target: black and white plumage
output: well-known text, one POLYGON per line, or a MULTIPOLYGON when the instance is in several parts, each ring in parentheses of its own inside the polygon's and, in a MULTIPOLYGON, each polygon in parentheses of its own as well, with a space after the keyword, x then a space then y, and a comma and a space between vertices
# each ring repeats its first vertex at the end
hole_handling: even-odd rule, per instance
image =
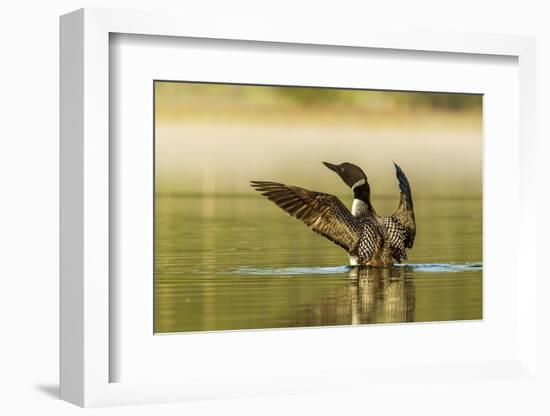
POLYGON ((401 194, 398 208, 392 216, 382 217, 377 214, 370 200, 370 186, 364 172, 357 166, 348 162, 338 165, 322 162, 325 166, 337 173, 352 190, 355 195, 351 211, 335 196, 281 183, 264 181, 251 181, 252 187, 289 214, 347 251, 352 265, 389 266, 395 261, 400 262, 407 259, 406 250, 412 248, 416 233, 416 229, 411 190, 407 177, 398 165, 394 164, 401 194))
POLYGON ((401 262, 407 259, 406 249, 412 248, 416 233, 416 229, 411 188, 408 180, 402 169, 395 162, 394 164, 396 175, 400 190, 400 201, 397 210, 393 215, 384 217, 378 216, 370 201, 370 187, 366 176, 362 170, 356 165, 349 163, 343 163, 339 165, 335 165, 325 162, 323 162, 327 167, 337 173, 346 184, 351 187, 354 194, 354 199, 352 207, 352 214, 358 218, 367 217, 372 217, 382 224, 385 231, 385 235, 390 247, 391 257, 397 262, 401 262))

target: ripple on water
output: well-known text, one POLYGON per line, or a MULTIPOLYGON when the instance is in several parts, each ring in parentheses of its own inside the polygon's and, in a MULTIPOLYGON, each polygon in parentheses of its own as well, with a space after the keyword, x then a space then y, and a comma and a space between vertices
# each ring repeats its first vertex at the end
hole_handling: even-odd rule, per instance
POLYGON ((243 267, 238 267, 231 270, 231 274, 254 275, 289 275, 324 274, 333 274, 346 273, 351 270, 351 266, 316 267, 298 267, 276 268, 261 268, 241 266, 243 267))
MULTIPOLYGON (((297 267, 275 268, 262 268, 243 266, 229 270, 231 274, 251 275, 255 276, 260 275, 264 275, 268 276, 275 275, 283 275, 336 274, 348 273, 354 267, 347 265, 345 266, 317 267, 297 267)), ((415 264, 398 264, 393 267, 404 268, 411 271, 441 273, 451 272, 482 271, 482 263, 465 263, 461 264, 439 263, 419 263, 415 264)))
POLYGON ((413 271, 441 273, 450 272, 481 271, 482 269, 482 263, 465 263, 461 264, 443 263, 421 263, 417 264, 399 264, 394 266, 406 268, 413 271))

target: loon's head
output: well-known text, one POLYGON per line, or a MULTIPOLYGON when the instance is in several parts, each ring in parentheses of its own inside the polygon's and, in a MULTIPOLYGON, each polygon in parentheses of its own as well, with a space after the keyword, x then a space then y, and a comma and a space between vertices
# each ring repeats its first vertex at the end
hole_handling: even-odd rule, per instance
POLYGON ((367 183, 367 177, 362 170, 362 169, 352 163, 346 162, 336 165, 326 162, 322 162, 326 167, 337 173, 344 182, 353 190, 357 187, 363 185, 367 183))

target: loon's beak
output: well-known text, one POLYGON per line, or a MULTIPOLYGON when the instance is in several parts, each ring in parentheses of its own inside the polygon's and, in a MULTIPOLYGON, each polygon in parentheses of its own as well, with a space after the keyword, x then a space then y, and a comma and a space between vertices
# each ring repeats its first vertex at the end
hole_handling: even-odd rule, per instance
POLYGON ((321 162, 328 168, 333 171, 337 173, 338 173, 338 165, 335 165, 328 162, 323 162, 325 161, 321 162))

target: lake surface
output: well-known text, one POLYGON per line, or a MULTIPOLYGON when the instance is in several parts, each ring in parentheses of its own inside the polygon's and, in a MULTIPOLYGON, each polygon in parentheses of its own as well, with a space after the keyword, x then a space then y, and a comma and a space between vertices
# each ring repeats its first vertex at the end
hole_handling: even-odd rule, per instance
MULTIPOLYGON (((408 252, 409 258, 405 264, 383 269, 349 267, 345 251, 312 231, 258 194, 239 196, 156 195, 156 214, 155 332, 174 332, 367 324, 372 323, 417 322, 482 319, 482 200, 474 198, 415 198, 417 235, 414 248, 408 252)), ((390 215, 398 203, 397 197, 373 200, 379 214, 390 215)), ((351 197, 340 197, 346 205, 351 206, 351 197)))

